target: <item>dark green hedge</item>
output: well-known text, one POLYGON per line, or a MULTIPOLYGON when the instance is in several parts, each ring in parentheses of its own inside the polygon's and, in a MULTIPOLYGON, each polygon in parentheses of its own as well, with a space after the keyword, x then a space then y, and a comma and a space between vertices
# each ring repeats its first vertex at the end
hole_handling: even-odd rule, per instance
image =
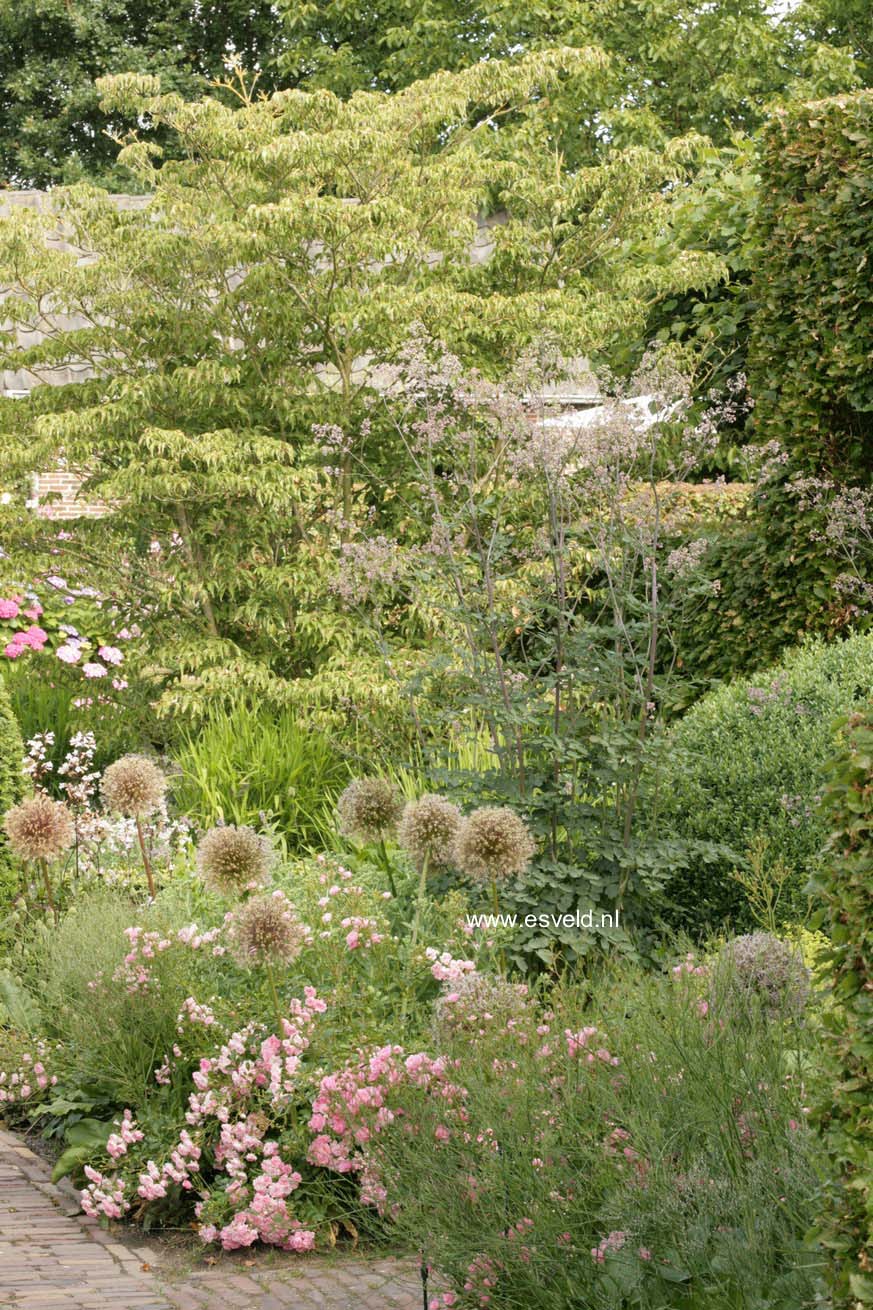
POLYGON ((869 484, 873 463, 873 90, 779 110, 763 132, 760 156, 760 192, 751 247, 756 252, 751 297, 754 307, 748 358, 748 385, 754 404, 750 439, 756 444, 777 443, 787 456, 774 477, 754 494, 741 516, 718 532, 706 561, 711 574, 720 580, 721 592, 678 633, 680 660, 688 674, 712 679, 767 666, 785 647, 812 633, 831 635, 860 620, 832 585, 842 566, 829 552, 814 511, 804 508, 792 482, 797 475, 825 478, 838 487, 869 484))
POLYGON ((833 1077, 831 1092, 818 1114, 834 1169, 835 1180, 828 1190, 829 1207, 822 1237, 831 1257, 830 1272, 833 1310, 856 1310, 873 1305, 873 706, 847 719, 845 744, 824 795, 823 806, 832 828, 828 862, 814 886, 824 905, 822 920, 833 944, 830 959, 835 1004, 825 1011, 827 1042, 833 1077))
POLYGON ((839 476, 850 481, 873 470, 873 90, 779 110, 764 131, 762 149, 762 191, 757 213, 758 261, 752 288, 756 306, 749 349, 749 382, 755 401, 755 428, 760 441, 778 440, 790 454, 793 468, 839 476))
POLYGON ((823 549, 818 536, 822 525, 818 515, 802 507, 800 497, 787 481, 772 482, 755 494, 740 514, 712 531, 705 560, 708 576, 718 580, 718 591, 685 617, 676 634, 679 670, 701 685, 759 671, 778 661, 786 650, 809 636, 838 637, 852 629, 863 630, 869 625, 835 588, 834 581, 843 565, 823 549))

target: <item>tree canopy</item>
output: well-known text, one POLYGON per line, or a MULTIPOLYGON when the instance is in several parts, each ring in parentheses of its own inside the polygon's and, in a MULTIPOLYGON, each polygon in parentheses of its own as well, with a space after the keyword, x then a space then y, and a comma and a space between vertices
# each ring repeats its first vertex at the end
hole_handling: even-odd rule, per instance
POLYGON ((274 11, 268 0, 213 0, 199 5, 180 0, 0 0, 0 185, 41 187, 85 178, 122 189, 131 185, 129 176, 116 170, 117 145, 107 133, 117 131, 125 124, 101 109, 95 80, 102 75, 132 71, 160 74, 164 88, 191 98, 202 94, 212 80, 224 77, 226 61, 234 54, 252 72, 260 69, 263 87, 271 89, 271 59, 277 35, 274 11))
POLYGON ((788 94, 826 93, 853 84, 852 55, 864 56, 864 24, 859 14, 853 19, 844 0, 812 0, 801 16, 777 11, 763 0, 594 0, 532 5, 515 0, 482 0, 464 7, 447 0, 418 4, 389 0, 351 4, 344 0, 315 4, 278 0, 288 36, 277 57, 281 70, 299 84, 326 86, 342 94, 370 86, 392 91, 442 68, 458 69, 478 60, 517 58, 523 52, 559 45, 600 47, 608 56, 610 74, 601 104, 595 107, 578 101, 572 81, 552 97, 552 123, 569 158, 585 159, 598 145, 634 142, 656 143, 693 130, 722 145, 737 131, 752 131, 761 123, 767 104, 788 94))
POLYGON ((154 142, 132 137, 122 156, 152 200, 140 210, 119 210, 105 192, 83 185, 55 193, 53 214, 18 208, 0 226, 0 279, 22 290, 7 306, 15 328, 46 333, 40 344, 10 355, 16 366, 35 370, 73 361, 88 362, 93 376, 73 385, 36 387, 29 400, 0 405, 10 466, 47 468, 61 455, 113 510, 138 586, 150 589, 148 544, 155 539, 175 552, 169 583, 147 601, 155 623, 166 622, 163 662, 168 675, 214 667, 230 678, 309 674, 355 636, 328 595, 325 564, 343 538, 362 491, 359 463, 392 468, 378 495, 384 503, 402 484, 403 458, 389 427, 380 432, 371 402, 391 389, 383 369, 395 363, 419 326, 484 373, 504 372, 528 345, 544 336, 559 339, 565 352, 594 354, 619 333, 640 331, 653 296, 719 276, 717 262, 676 249, 654 264, 633 254, 653 243, 672 189, 689 173, 699 143, 680 137, 659 151, 640 147, 614 151, 605 163, 572 173, 541 142, 550 91, 570 75, 596 99, 605 63, 599 51, 565 50, 533 54, 511 65, 489 61, 455 74, 439 73, 394 95, 361 91, 345 101, 325 90, 252 97, 241 82, 238 107, 162 93, 155 78, 130 74, 102 84, 104 111, 143 117, 171 135, 174 157, 163 161, 154 142), (508 160, 491 123, 507 110, 525 119, 529 140, 508 160), (60 219, 70 245, 60 250, 44 243, 60 219), (487 209, 500 218, 480 234, 476 213, 487 209), (337 433, 358 433, 351 450, 337 433))
MULTIPOLYGON (((589 162, 614 144, 661 146, 668 139, 694 130, 723 145, 737 132, 755 130, 773 100, 848 89, 871 74, 871 22, 865 0, 809 0, 795 11, 775 12, 765 0, 560 0, 534 5, 516 0, 479 0, 469 7, 442 0, 411 4, 406 0, 277 0, 215 0, 197 6, 175 0, 0 0, 0 180, 11 186, 43 186, 86 179, 123 190, 131 181, 115 166, 116 150, 111 137, 131 125, 123 113, 101 110, 94 80, 103 75, 131 72, 161 75, 162 89, 193 100, 208 92, 228 102, 227 64, 235 60, 267 95, 278 87, 324 88, 344 97, 358 90, 396 91, 441 70, 458 71, 480 61, 513 60, 557 46, 597 47, 606 54, 608 71, 596 102, 572 76, 549 91, 550 134, 571 165, 589 162)), ((155 124, 139 124, 168 150, 174 137, 155 124)))

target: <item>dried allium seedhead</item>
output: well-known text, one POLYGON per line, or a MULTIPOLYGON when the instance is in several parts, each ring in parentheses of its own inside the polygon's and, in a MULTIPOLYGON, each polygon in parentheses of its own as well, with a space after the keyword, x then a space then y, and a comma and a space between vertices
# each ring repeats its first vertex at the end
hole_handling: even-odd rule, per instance
POLYGON ((475 811, 461 823, 455 846, 455 860, 459 868, 471 878, 478 881, 504 878, 521 873, 526 869, 535 850, 534 842, 526 825, 517 814, 505 807, 484 807, 475 811))
POLYGON ((394 786, 386 780, 379 778, 354 779, 340 796, 337 806, 337 812, 341 831, 346 835, 365 842, 377 840, 389 834, 395 829, 402 811, 402 799, 394 786))
POLYGON ((121 758, 109 766, 104 773, 101 785, 103 799, 108 808, 128 817, 141 817, 149 815, 159 808, 165 796, 167 785, 166 777, 153 761, 142 755, 130 754, 121 758))
POLYGON ((751 934, 738 936, 724 946, 719 955, 716 979, 721 979, 724 995, 712 998, 731 1008, 740 1008, 754 997, 769 1014, 787 1013, 799 1016, 804 1010, 809 994, 809 975, 798 950, 770 933, 759 931, 751 934))
POLYGON ((243 891, 264 885, 269 879, 272 862, 272 851, 267 839, 248 826, 215 826, 202 837, 196 852, 196 868, 198 874, 206 885, 223 896, 239 896, 243 891))
POLYGON ((472 971, 443 986, 443 994, 436 1000, 434 1012, 434 1027, 436 1040, 441 1043, 458 1034, 480 1036, 485 1031, 512 1030, 520 1026, 531 1011, 531 1000, 528 988, 522 984, 514 984, 505 979, 472 971))
POLYGON ((454 861, 454 848, 461 822, 461 816, 459 808, 443 797, 435 794, 426 794, 419 799, 408 803, 404 808, 398 829, 398 842, 410 858, 415 868, 421 871, 426 863, 430 872, 451 867, 454 861))
POLYGON ((50 862, 59 858, 73 843, 75 836, 75 827, 71 813, 63 803, 55 801, 43 793, 37 793, 6 812, 4 826, 11 848, 20 859, 28 861, 44 860, 50 862))
POLYGON ((256 896, 243 903, 226 918, 230 953, 242 967, 250 968, 259 966, 282 967, 293 962, 310 939, 309 929, 297 917, 291 904, 282 892, 278 890, 269 895, 256 896))

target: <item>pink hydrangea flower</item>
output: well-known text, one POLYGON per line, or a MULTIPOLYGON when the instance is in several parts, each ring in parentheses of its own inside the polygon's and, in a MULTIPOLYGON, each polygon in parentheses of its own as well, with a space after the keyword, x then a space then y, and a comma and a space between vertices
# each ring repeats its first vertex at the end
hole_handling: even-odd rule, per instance
POLYGON ((24 645, 16 640, 12 640, 4 649, 4 655, 10 659, 14 659, 19 657, 24 649, 24 645))
POLYGON ((13 619, 17 617, 19 613, 19 606, 13 599, 0 599, 0 619, 13 619))
POLYGON ((24 633, 22 639, 24 644, 28 645, 35 650, 40 650, 48 639, 48 633, 43 629, 33 623, 24 633))
POLYGON ((79 647, 69 643, 65 643, 56 650, 57 658, 63 662, 69 664, 73 664, 77 663, 81 656, 81 651, 79 647))
POLYGON ((97 653, 106 664, 114 665, 118 665, 123 662, 124 656, 120 649, 110 646, 100 646, 97 653))
POLYGON ((86 678, 93 679, 105 676, 108 673, 106 667, 100 662, 86 662, 82 667, 82 672, 86 678))

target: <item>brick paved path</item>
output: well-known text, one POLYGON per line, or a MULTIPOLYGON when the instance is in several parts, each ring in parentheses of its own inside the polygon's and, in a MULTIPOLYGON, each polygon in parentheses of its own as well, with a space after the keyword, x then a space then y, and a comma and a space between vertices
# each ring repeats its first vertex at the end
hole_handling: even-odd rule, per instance
POLYGON ((250 1251, 221 1257, 211 1267, 197 1263, 185 1274, 167 1267, 159 1247, 138 1240, 131 1230, 103 1231, 95 1221, 77 1214, 73 1191, 52 1185, 48 1167, 13 1134, 0 1130, 0 1310, 179 1310, 416 1310, 422 1305, 419 1277, 415 1263, 388 1258, 289 1256, 272 1253, 253 1259, 250 1251))

